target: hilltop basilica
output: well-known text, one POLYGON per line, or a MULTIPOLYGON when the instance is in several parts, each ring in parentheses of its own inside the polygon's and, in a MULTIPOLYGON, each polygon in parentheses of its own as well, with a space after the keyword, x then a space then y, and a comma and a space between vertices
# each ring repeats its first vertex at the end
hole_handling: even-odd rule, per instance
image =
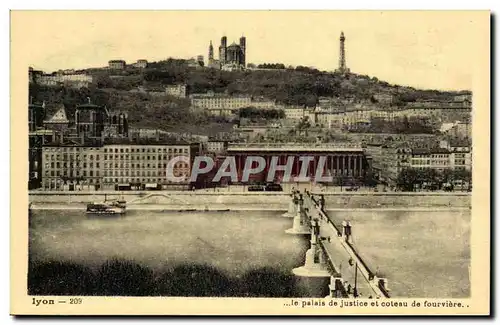
POLYGON ((214 68, 231 71, 236 70, 241 70, 245 68, 246 62, 246 39, 243 35, 239 40, 239 45, 234 42, 228 46, 227 43, 227 37, 223 36, 221 39, 221 44, 219 47, 219 60, 214 59, 214 49, 211 41, 210 41, 208 57, 208 66, 214 68))

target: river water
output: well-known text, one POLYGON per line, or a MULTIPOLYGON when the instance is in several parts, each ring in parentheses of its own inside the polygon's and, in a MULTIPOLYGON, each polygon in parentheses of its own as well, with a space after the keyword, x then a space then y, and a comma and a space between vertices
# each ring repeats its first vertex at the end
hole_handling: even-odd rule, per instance
MULTIPOLYGON (((290 271, 304 264, 305 252, 309 248, 308 237, 285 234, 285 230, 291 227, 292 219, 280 217, 283 212, 187 212, 129 211, 123 217, 89 217, 82 211, 40 211, 35 211, 30 221, 30 291, 35 294, 78 294, 212 296, 259 296, 274 297, 325 296, 327 289, 325 283, 296 277, 290 271), (118 288, 120 284, 94 281, 95 278, 108 276, 124 269, 118 261, 139 265, 155 283, 146 289, 128 278, 123 278, 121 286, 143 288, 132 292, 118 288), (93 283, 94 289, 75 289, 74 282, 93 283), (70 283, 63 289, 50 286, 57 281, 70 283), (88 272, 87 278, 79 275, 88 272), (61 267, 60 263, 73 265, 61 267)), ((468 267, 470 263, 470 212, 429 212, 373 211, 368 210, 360 212, 338 211, 328 213, 336 223, 346 219, 352 221, 354 243, 363 257, 373 269, 387 277, 394 297, 466 297, 470 295, 468 267)))

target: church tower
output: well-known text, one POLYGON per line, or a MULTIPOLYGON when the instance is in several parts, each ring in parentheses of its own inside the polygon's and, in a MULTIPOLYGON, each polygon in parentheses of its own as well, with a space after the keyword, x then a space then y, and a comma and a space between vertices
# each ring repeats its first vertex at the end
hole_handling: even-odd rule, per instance
POLYGON ((219 58, 221 65, 224 65, 226 62, 227 43, 227 37, 225 36, 224 35, 221 39, 221 44, 219 48, 219 58))
POLYGON ((209 65, 213 64, 214 56, 214 51, 212 43, 212 41, 210 41, 210 43, 208 53, 208 65, 209 65))
POLYGON ((343 32, 341 32, 340 39, 339 61, 339 65, 337 70, 336 71, 343 74, 345 73, 349 73, 351 71, 347 68, 346 64, 345 49, 345 37, 343 32))
POLYGON ((246 37, 242 36, 240 39, 240 44, 241 52, 241 62, 240 60, 241 65, 245 67, 246 65, 246 37))

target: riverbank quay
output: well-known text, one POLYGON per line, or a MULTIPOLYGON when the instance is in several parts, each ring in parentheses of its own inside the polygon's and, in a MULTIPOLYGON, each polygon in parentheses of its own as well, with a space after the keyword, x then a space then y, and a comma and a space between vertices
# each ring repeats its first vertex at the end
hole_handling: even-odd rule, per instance
MULTIPOLYGON (((84 207, 88 203, 115 200, 126 200, 128 209, 147 210, 204 210, 208 211, 223 210, 273 210, 278 211, 287 210, 291 194, 284 192, 222 192, 182 191, 109 191, 79 192, 46 191, 29 191, 29 201, 34 209, 60 209, 84 207)), ((417 192, 325 192, 312 193, 316 195, 324 195, 327 210, 344 209, 358 210, 369 209, 377 209, 401 211, 419 210, 459 210, 470 209, 471 203, 471 193, 417 192)))

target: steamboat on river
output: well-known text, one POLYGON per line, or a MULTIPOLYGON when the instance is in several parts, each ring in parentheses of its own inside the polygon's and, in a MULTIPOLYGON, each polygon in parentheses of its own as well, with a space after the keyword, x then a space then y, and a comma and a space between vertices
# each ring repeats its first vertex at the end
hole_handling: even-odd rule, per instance
POLYGON ((126 211, 126 202, 124 201, 119 200, 117 201, 97 203, 91 203, 87 204, 86 214, 124 214, 126 211))

